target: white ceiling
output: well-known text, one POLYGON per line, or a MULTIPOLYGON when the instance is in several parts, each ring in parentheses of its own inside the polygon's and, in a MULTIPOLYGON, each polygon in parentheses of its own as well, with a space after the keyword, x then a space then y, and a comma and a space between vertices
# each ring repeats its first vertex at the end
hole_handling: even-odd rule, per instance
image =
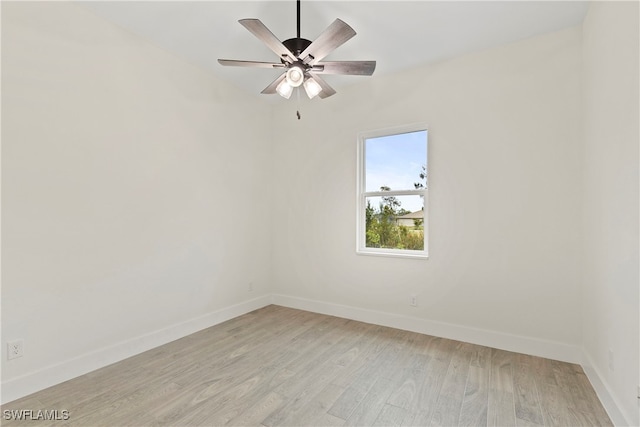
MULTIPOLYGON (((357 35, 329 55, 325 60, 377 60, 377 67, 373 77, 351 76, 326 76, 327 82, 337 89, 347 84, 462 54, 493 47, 580 24, 586 13, 589 2, 577 1, 429 1, 301 0, 301 37, 313 40, 337 17, 354 27, 357 35)), ((243 18, 258 18, 281 40, 296 37, 296 0, 278 1, 274 0, 236 1, 97 1, 80 3, 96 14, 213 73, 252 94, 257 94, 279 75, 278 70, 223 67, 217 63, 217 58, 268 61, 277 61, 277 57, 237 21, 243 18)), ((278 98, 274 95, 260 95, 278 98)))

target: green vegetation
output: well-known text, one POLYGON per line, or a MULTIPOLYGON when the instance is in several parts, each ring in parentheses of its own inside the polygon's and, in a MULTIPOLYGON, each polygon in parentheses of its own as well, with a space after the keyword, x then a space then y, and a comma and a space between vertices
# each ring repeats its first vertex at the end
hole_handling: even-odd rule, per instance
MULTIPOLYGON (((413 219, 414 227, 398 224, 397 218, 410 212, 402 208, 399 200, 393 196, 382 196, 380 204, 376 207, 372 206, 368 200, 365 212, 366 220, 366 247, 394 249, 417 250, 424 250, 424 228, 422 219, 413 219)), ((390 191, 389 187, 383 186, 380 191, 390 191)))
MULTIPOLYGON (((398 223, 397 218, 412 212, 403 209, 399 200, 393 196, 382 196, 379 204, 376 208, 368 200, 365 212, 366 220, 366 247, 375 248, 415 250, 424 250, 424 218, 414 218, 412 227, 398 223)), ((419 175, 420 181, 413 183, 416 190, 427 188, 427 174, 426 165, 423 165, 419 175)), ((380 191, 391 191, 389 186, 381 186, 380 191)))

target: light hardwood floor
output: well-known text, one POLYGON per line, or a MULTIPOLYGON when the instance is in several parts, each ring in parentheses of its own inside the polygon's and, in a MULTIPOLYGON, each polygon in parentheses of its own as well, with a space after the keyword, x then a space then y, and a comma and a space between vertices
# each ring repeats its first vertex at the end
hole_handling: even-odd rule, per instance
POLYGON ((582 369, 576 365, 440 338, 272 305, 250 313, 5 405, 2 410, 39 409, 70 411, 67 421, 2 421, 3 426, 25 425, 88 426, 201 426, 235 425, 240 426, 450 426, 529 426, 556 425, 563 426, 612 425, 582 369))

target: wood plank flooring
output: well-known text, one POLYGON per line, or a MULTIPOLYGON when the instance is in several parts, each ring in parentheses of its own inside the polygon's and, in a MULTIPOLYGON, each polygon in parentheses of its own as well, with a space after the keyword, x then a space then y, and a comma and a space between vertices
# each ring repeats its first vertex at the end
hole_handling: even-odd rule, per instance
POLYGON ((250 313, 2 406, 3 419, 6 410, 46 410, 69 411, 69 420, 33 421, 2 420, 2 426, 45 425, 67 426, 397 426, 608 426, 612 424, 580 366, 384 327, 272 305, 250 313))

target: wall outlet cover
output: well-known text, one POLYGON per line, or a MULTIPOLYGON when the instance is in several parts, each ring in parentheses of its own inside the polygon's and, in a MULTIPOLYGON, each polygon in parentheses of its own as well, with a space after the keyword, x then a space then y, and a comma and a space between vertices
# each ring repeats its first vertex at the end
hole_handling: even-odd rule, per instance
POLYGON ((9 360, 21 357, 24 355, 24 340, 15 340, 7 342, 7 358, 9 360))

